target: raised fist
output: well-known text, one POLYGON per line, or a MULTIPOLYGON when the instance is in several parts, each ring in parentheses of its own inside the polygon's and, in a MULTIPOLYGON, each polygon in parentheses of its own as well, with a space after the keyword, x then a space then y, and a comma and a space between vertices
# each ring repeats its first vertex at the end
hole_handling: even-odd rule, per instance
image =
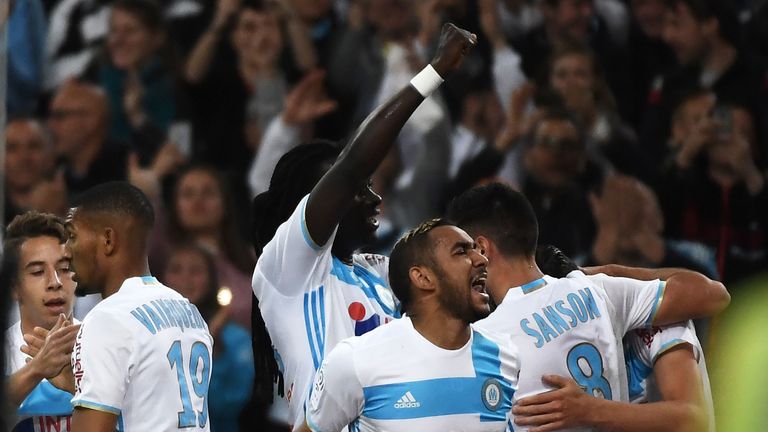
POLYGON ((571 272, 580 268, 566 255, 557 247, 550 245, 541 245, 537 247, 535 258, 537 264, 542 272, 553 277, 560 278, 564 277, 571 272))
POLYGON ((451 72, 455 70, 459 67, 466 56, 477 43, 477 36, 450 23, 445 23, 443 27, 437 52, 431 63, 433 67, 440 76, 444 78, 451 72))

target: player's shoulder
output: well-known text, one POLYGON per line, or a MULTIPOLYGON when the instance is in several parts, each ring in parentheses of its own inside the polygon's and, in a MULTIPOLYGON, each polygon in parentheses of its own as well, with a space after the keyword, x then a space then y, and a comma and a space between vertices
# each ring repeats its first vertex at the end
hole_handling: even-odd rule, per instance
POLYGON ((388 268, 389 258, 383 255, 368 253, 364 253, 360 254, 353 254, 353 262, 365 268, 369 269, 373 269, 377 271, 381 276, 385 276, 385 274, 381 274, 382 271, 386 272, 388 268))
POLYGON ((345 344, 356 353, 370 353, 385 350, 394 343, 402 342, 413 328, 406 319, 396 319, 388 323, 380 326, 362 335, 348 338, 341 342, 345 344))

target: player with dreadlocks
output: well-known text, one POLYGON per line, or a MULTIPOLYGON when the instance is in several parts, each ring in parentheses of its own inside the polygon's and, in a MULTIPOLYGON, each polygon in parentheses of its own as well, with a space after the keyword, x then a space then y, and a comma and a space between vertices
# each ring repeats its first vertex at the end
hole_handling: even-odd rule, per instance
POLYGON ((400 316, 399 305, 386 281, 386 258, 354 254, 359 248, 375 240, 381 198, 372 190, 370 177, 389 151, 402 127, 421 102, 435 90, 449 73, 457 68, 476 41, 476 36, 447 23, 443 29, 436 57, 404 89, 374 111, 359 128, 343 151, 326 142, 300 146, 287 153, 276 166, 268 190, 254 199, 254 244, 259 257, 253 276, 253 288, 258 304, 254 309, 255 366, 258 376, 255 391, 272 394, 271 377, 280 375, 295 431, 304 424, 304 407, 314 375, 325 355, 342 339, 362 334, 400 316), (276 375, 266 375, 268 364, 276 375))

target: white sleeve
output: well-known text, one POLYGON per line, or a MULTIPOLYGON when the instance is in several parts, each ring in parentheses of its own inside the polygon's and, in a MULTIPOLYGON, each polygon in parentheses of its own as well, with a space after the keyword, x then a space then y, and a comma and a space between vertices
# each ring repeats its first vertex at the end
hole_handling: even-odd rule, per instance
POLYGON ((307 195, 299 203, 290 218, 278 228, 274 237, 265 247, 257 262, 254 272, 252 283, 253 290, 257 298, 261 299, 264 287, 260 278, 268 281, 269 285, 285 296, 293 296, 302 293, 311 288, 310 282, 315 278, 323 276, 329 272, 332 265, 331 249, 336 233, 336 229, 323 246, 317 245, 310 236, 306 226, 305 209, 309 195, 307 195))
POLYGON ((651 326, 663 298, 665 283, 657 279, 650 281, 643 281, 634 279, 608 276, 604 274, 588 276, 591 281, 603 287, 609 302, 613 305, 614 321, 620 334, 624 334, 633 329, 651 326))
POLYGON ((252 196, 256 195, 267 190, 275 167, 282 155, 300 143, 300 129, 284 122, 281 115, 278 115, 272 119, 266 129, 259 147, 253 158, 248 174, 248 184, 251 190, 252 196))
POLYGON ((658 327, 654 327, 658 331, 652 336, 650 341, 646 341, 646 346, 651 364, 655 364, 657 359, 672 348, 682 344, 689 344, 693 347, 694 355, 697 360, 700 356, 700 345, 691 320, 686 323, 680 323, 673 325, 658 327))
POLYGON ((307 424, 313 432, 336 432, 341 430, 359 417, 362 412, 364 400, 363 389, 355 371, 352 348, 347 341, 341 341, 326 358, 316 375, 307 406, 306 415, 307 424))
POLYGON ((508 46, 503 49, 495 50, 493 57, 493 62, 492 69, 494 80, 496 94, 505 112, 508 112, 510 108, 510 99, 512 92, 526 83, 527 79, 522 70, 521 63, 521 58, 518 53, 513 50, 508 46))
POLYGON ((81 407, 120 415, 125 394, 130 377, 133 360, 133 339, 130 331, 112 316, 102 311, 92 311, 79 329, 72 355, 72 365, 75 378, 76 392, 72 400, 73 407, 81 407))

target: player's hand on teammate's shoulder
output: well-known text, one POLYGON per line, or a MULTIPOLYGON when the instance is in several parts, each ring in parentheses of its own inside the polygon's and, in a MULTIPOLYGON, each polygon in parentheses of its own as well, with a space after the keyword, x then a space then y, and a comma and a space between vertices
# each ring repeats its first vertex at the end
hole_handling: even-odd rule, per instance
POLYGON ((438 49, 431 63, 437 73, 444 78, 451 72, 455 70, 459 67, 466 56, 477 43, 477 36, 450 23, 443 24, 443 26, 438 49))
POLYGON ((527 426, 531 432, 543 432, 590 425, 592 420, 587 417, 595 410, 594 404, 603 400, 588 395, 573 379, 556 375, 544 375, 541 380, 544 384, 554 387, 552 391, 521 399, 517 402, 512 411, 515 416, 515 423, 520 426, 527 426))

